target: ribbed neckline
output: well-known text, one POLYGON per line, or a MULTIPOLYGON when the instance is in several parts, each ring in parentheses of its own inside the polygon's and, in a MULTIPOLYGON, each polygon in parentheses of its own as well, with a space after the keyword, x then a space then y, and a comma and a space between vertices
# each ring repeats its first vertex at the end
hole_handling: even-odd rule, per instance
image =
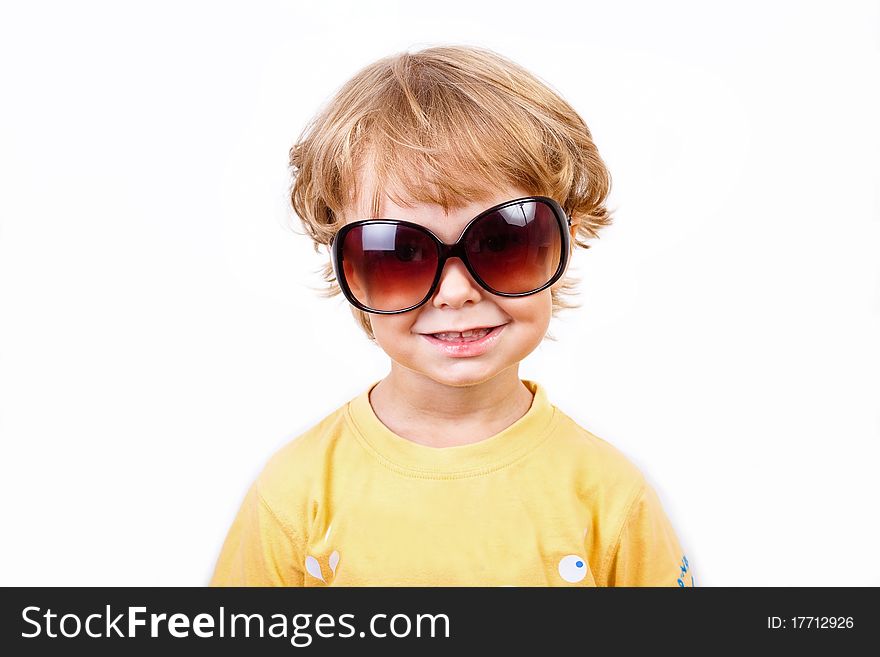
POLYGON ((558 419, 555 408, 549 401, 545 388, 535 381, 520 379, 533 395, 532 405, 524 415, 501 432, 477 442, 458 446, 439 448, 419 444, 396 434, 383 424, 374 411, 369 400, 369 394, 380 381, 375 381, 347 404, 346 416, 364 447, 387 466, 400 472, 424 478, 444 479, 479 475, 496 470, 510 464, 536 447, 550 434, 558 419))

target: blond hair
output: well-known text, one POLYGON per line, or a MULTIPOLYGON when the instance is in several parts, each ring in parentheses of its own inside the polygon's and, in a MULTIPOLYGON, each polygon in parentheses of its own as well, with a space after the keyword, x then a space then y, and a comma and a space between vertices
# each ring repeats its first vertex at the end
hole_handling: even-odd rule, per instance
MULTIPOLYGON (((587 125, 574 109, 545 83, 519 65, 488 49, 471 46, 446 45, 386 56, 363 68, 344 84, 307 125, 290 152, 290 202, 317 251, 345 224, 344 213, 362 198, 357 184, 366 167, 376 183, 372 196, 372 218, 376 218, 382 193, 404 207, 415 201, 438 204, 446 210, 488 197, 488 191, 502 182, 556 199, 571 217, 575 231, 571 246, 591 247, 583 240, 598 237, 597 231, 611 222, 611 214, 604 204, 611 187, 610 175, 599 155, 587 125), (404 190, 404 199, 393 190, 404 190)), ((562 297, 575 293, 579 280, 565 277, 551 288, 553 317, 562 309, 581 306, 562 297)), ((329 259, 320 271, 329 286, 320 293, 327 298, 342 293, 329 259)), ((376 342, 368 314, 350 305, 353 315, 371 341, 376 342)))

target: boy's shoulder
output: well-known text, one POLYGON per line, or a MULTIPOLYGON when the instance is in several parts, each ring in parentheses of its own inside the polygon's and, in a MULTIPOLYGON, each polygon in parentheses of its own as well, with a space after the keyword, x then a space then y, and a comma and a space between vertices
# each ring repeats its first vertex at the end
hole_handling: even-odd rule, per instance
POLYGON ((556 411, 561 416, 554 445, 560 460, 576 471, 577 475, 584 486, 598 486, 605 489, 616 488, 620 494, 632 496, 638 494, 647 482, 642 471, 623 450, 607 440, 600 437, 584 427, 557 407, 556 411))
POLYGON ((289 439, 268 458, 257 479, 257 485, 265 497, 277 500, 291 499, 291 495, 309 488, 318 482, 317 478, 324 470, 323 463, 331 452, 333 444, 348 430, 345 417, 349 402, 345 402, 329 413, 322 419, 304 431, 289 439))

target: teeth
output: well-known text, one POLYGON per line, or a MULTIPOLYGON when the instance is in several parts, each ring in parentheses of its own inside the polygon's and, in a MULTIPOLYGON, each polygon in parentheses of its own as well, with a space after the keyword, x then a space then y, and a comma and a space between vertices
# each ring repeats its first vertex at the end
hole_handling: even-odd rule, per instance
POLYGON ((490 327, 482 329, 470 330, 463 332, 449 332, 433 334, 433 336, 439 339, 453 341, 463 339, 479 339, 483 337, 491 331, 490 327))

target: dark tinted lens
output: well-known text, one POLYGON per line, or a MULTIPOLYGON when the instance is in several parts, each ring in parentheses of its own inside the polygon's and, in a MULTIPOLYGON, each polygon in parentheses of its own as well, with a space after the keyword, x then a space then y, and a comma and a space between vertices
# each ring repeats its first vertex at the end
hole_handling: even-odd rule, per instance
POLYGON ((391 224, 368 224, 353 228, 345 235, 342 247, 342 262, 345 279, 354 297, 362 304, 374 310, 387 311, 401 310, 419 303, 427 294, 436 273, 438 257, 437 247, 428 235, 411 227, 391 224))
POLYGON ((471 226, 465 245, 469 261, 477 274, 495 291, 510 294, 530 292, 546 284, 556 272, 560 264, 562 239, 559 224, 552 208, 544 202, 531 200, 511 205, 487 215, 471 226))

